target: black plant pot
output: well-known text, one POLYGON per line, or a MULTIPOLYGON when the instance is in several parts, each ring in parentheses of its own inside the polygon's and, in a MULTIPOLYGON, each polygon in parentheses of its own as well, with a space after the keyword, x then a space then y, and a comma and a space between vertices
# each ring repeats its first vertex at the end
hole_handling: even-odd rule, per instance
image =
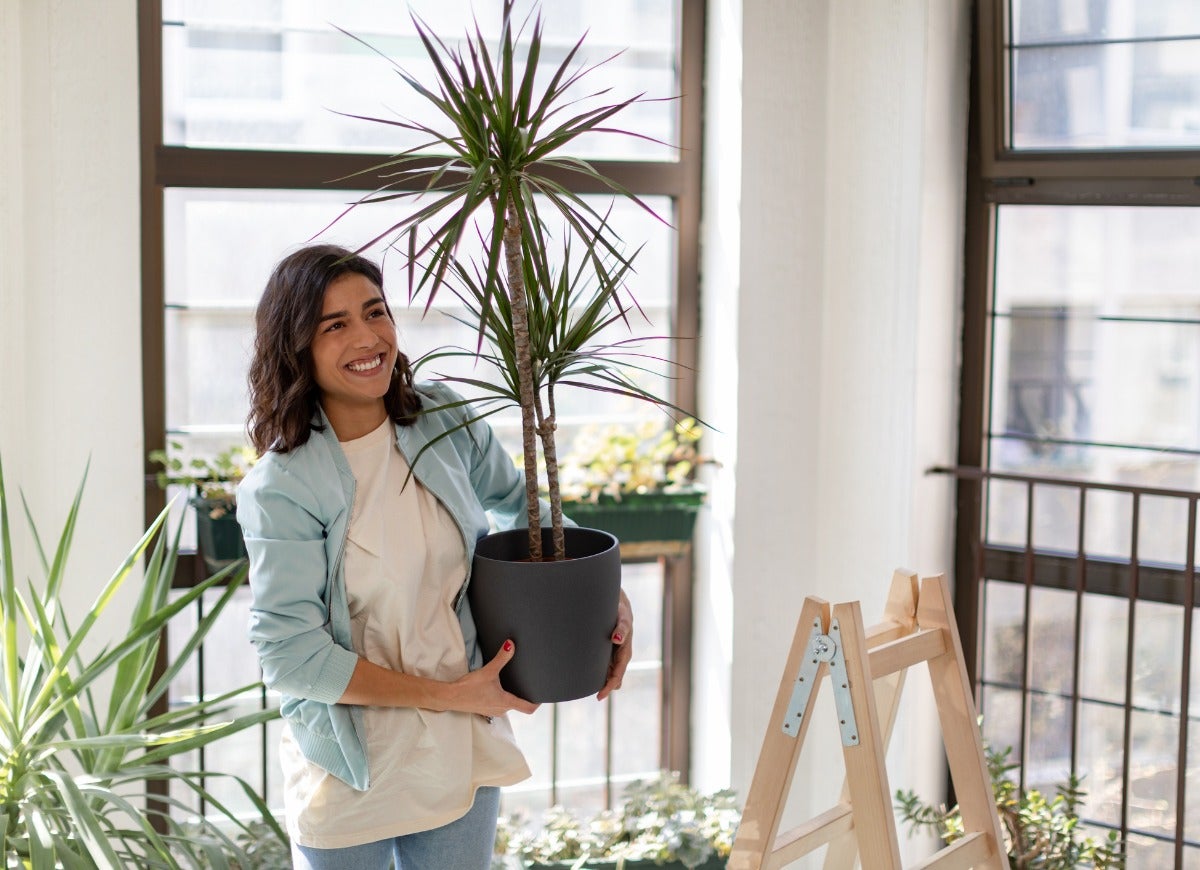
MULTIPOLYGON (((479 540, 475 552, 469 598, 485 662, 493 657, 506 639, 513 639, 517 655, 501 672, 501 683, 511 693, 537 703, 573 700, 599 692, 606 681, 619 598, 621 564, 618 540, 609 533, 593 529, 566 528, 566 561, 529 562, 528 533, 523 529, 496 533, 479 540)), ((543 552, 552 553, 551 529, 543 529, 543 552)))
POLYGON ((189 500, 196 512, 196 524, 198 549, 203 558, 205 567, 210 574, 218 572, 239 559, 247 557, 247 553, 242 533, 234 512, 222 505, 215 518, 213 514, 213 504, 203 499, 195 497, 189 500))

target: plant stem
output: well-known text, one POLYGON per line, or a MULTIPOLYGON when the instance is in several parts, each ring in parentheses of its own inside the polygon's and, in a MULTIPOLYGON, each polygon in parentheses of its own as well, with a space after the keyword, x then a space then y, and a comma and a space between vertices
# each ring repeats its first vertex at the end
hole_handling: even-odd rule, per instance
POLYGON ((503 243, 508 275, 508 287, 511 306, 514 346, 517 362, 521 411, 530 559, 534 562, 543 561, 540 521, 540 505, 538 497, 537 450, 535 431, 535 400, 525 288, 521 228, 515 204, 511 195, 506 205, 503 243))
POLYGON ((554 548, 554 561, 565 560, 565 539, 563 529, 562 503, 559 482, 555 435, 556 427, 556 415, 554 401, 553 382, 547 388, 549 415, 543 418, 540 395, 537 402, 538 431, 542 441, 543 454, 546 462, 547 479, 551 512, 552 537, 554 548))

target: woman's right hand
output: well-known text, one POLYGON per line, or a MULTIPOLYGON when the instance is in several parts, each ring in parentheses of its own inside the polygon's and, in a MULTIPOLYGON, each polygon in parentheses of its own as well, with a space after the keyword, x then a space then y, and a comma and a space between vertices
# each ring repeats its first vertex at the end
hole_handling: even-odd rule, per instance
POLYGON ((505 690, 500 682, 500 673, 516 653, 514 642, 507 639, 492 660, 477 670, 472 671, 450 684, 452 694, 448 708, 490 717, 499 716, 511 710, 529 714, 535 712, 539 706, 505 690))

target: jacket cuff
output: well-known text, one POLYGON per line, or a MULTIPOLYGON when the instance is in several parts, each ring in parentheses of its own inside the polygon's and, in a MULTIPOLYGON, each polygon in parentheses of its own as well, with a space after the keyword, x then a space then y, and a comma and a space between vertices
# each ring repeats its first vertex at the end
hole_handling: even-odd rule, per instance
POLYGON ((357 654, 336 644, 331 645, 329 654, 319 673, 304 695, 312 700, 331 705, 337 703, 345 693, 359 658, 357 654))

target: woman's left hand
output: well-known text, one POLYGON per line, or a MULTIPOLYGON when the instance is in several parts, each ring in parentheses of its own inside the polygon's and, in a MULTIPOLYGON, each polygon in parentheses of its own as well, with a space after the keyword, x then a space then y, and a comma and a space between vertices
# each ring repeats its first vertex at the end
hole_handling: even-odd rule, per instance
POLYGON ((603 700, 615 690, 621 687, 624 675, 633 653, 632 641, 633 623, 632 607, 623 589, 620 594, 617 617, 617 623, 612 635, 613 650, 612 657, 608 670, 608 678, 604 686, 597 695, 597 700, 603 700))

